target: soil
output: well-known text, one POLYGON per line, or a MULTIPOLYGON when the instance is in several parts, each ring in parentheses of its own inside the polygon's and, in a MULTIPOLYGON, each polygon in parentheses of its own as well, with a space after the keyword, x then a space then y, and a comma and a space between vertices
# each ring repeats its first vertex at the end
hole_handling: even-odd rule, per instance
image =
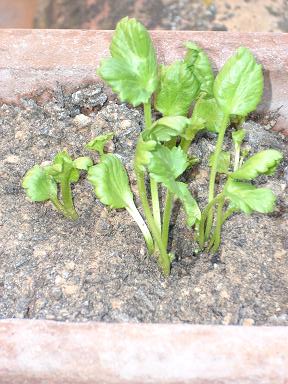
MULTIPOLYGON (((30 203, 20 185, 21 179, 26 171, 36 163, 51 160, 58 150, 65 148, 74 156, 90 154, 82 146, 97 134, 113 130, 116 134, 109 150, 118 153, 128 169, 133 190, 135 183, 131 165, 135 141, 143 125, 142 111, 108 98, 100 85, 92 84, 71 93, 60 87, 48 101, 45 92, 33 99, 23 98, 20 105, 2 105, 0 109, 1 153, 0 174, 1 178, 0 223, 1 232, 0 275, 0 318, 35 318, 77 321, 97 320, 112 322, 182 322, 208 324, 288 325, 288 202, 287 195, 288 173, 288 153, 287 138, 271 130, 275 122, 275 115, 256 116, 244 124, 248 133, 245 144, 253 153, 269 147, 281 150, 285 158, 274 177, 260 177, 258 183, 272 188, 278 199, 276 212, 269 215, 254 214, 250 216, 236 214, 225 223, 223 230, 223 242, 217 255, 198 254, 192 231, 186 228, 183 212, 176 207, 171 228, 170 246, 177 256, 169 278, 165 279, 161 274, 154 259, 148 256, 140 232, 125 210, 107 210, 95 197, 84 175, 74 189, 75 204, 81 218, 75 222, 67 221, 48 203, 30 203)), ((191 147, 191 152, 204 160, 186 175, 191 180, 190 187, 202 207, 205 203, 208 178, 207 158, 214 148, 215 136, 203 133, 191 147)))

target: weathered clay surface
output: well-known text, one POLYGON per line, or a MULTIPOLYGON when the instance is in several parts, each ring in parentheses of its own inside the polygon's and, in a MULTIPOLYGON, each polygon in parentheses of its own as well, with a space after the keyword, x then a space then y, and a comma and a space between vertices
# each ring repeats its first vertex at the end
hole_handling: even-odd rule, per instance
MULTIPOLYGON (((95 70, 101 58, 107 56, 112 32, 106 31, 81 31, 63 30, 59 31, 23 30, 1 30, 0 35, 0 101, 16 101, 25 93, 34 93, 41 88, 56 88, 57 83, 73 86, 98 79, 95 70)), ((288 114, 288 88, 282 84, 287 84, 288 68, 288 35, 279 33, 245 33, 205 32, 155 31, 151 33, 158 51, 159 60, 163 62, 169 62, 182 57, 184 52, 183 43, 188 40, 192 40, 196 42, 206 50, 213 63, 215 70, 219 68, 238 46, 243 45, 252 49, 265 71, 265 90, 264 99, 261 105, 262 110, 279 110, 280 117, 275 128, 279 130, 287 130, 288 114)))
POLYGON ((267 327, 250 328, 198 326, 192 327, 181 325, 164 325, 157 327, 151 325, 103 324, 98 323, 72 324, 21 320, 23 321, 0 321, 0 384, 64 384, 68 383, 83 384, 117 384, 216 384, 286 384, 288 379, 288 336, 287 329, 282 327, 275 329, 267 327))

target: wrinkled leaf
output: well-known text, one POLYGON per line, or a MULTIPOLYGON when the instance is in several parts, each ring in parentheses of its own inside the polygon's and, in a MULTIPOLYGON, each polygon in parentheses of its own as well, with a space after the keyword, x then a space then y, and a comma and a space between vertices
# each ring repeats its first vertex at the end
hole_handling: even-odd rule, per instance
POLYGON ((133 201, 133 196, 129 185, 129 181, 126 170, 118 157, 112 154, 105 154, 101 159, 100 163, 89 168, 88 173, 88 180, 93 186, 97 197, 102 203, 111 207, 112 208, 127 208, 133 201))
POLYGON ((248 183, 238 182, 231 179, 225 184, 224 190, 224 194, 231 202, 233 207, 240 210, 245 213, 249 214, 254 211, 262 213, 268 213, 274 211, 275 202, 276 198, 274 194, 270 189, 264 188, 258 188, 248 183))
POLYGON ((185 128, 191 123, 189 119, 185 117, 181 116, 169 116, 158 119, 160 120, 155 121, 151 127, 143 132, 143 138, 146 140, 164 141, 168 141, 172 138, 178 136, 183 136, 185 132, 185 128))
POLYGON ((73 183, 77 182, 79 179, 80 174, 73 161, 69 154, 65 151, 62 151, 57 154, 54 158, 53 163, 51 168, 50 166, 48 172, 52 172, 49 174, 52 174, 54 178, 57 182, 66 181, 73 183))
POLYGON ((242 143, 245 137, 246 133, 245 129, 242 129, 234 131, 232 133, 232 139, 235 145, 240 146, 242 143))
POLYGON ((74 162, 73 162, 75 167, 80 170, 84 170, 86 171, 93 165, 93 161, 88 157, 85 156, 81 157, 80 157, 74 160, 74 162))
POLYGON ((117 24, 110 47, 111 58, 106 59, 102 61, 98 73, 102 79, 106 81, 111 87, 113 91, 119 95, 120 100, 128 102, 135 106, 148 102, 149 98, 156 89, 157 85, 157 67, 156 56, 152 41, 148 32, 143 25, 134 19, 130 19, 126 16, 117 24))
MULTIPOLYGON (((230 164, 230 153, 225 151, 221 151, 219 156, 216 170, 219 173, 227 174, 229 170, 230 164)), ((215 156, 214 152, 210 157, 209 160, 209 166, 212 166, 214 162, 215 156)))
POLYGON ((178 61, 168 66, 161 66, 160 83, 156 96, 155 108, 165 116, 186 116, 188 112, 192 102, 195 98, 198 92, 199 84, 196 78, 185 63, 178 61))
POLYGON ((156 141, 152 140, 144 141, 142 135, 141 135, 138 140, 136 148, 135 157, 135 169, 138 171, 144 172, 150 161, 152 157, 152 153, 157 145, 156 141))
POLYGON ((257 64, 253 55, 247 48, 241 47, 237 51, 225 64, 217 76, 214 83, 214 95, 217 102, 220 107, 225 113, 230 115, 233 114, 241 116, 245 116, 256 108, 261 99, 263 91, 263 77, 261 65, 257 64))
POLYGON ((40 165, 36 165, 28 171, 24 177, 22 183, 22 187, 24 188, 27 195, 31 200, 36 202, 45 201, 57 197, 57 185, 53 179, 53 177, 46 172, 44 167, 38 166, 40 165))
POLYGON ((246 180, 251 180, 262 174, 270 175, 274 173, 278 165, 283 158, 282 154, 278 151, 273 149, 269 149, 260 152, 253 156, 248 159, 238 170, 234 172, 230 175, 233 179, 246 180))
POLYGON ((206 99, 200 98, 195 105, 192 116, 192 126, 198 123, 200 128, 202 122, 203 128, 205 128, 211 132, 219 132, 223 121, 224 115, 223 111, 219 107, 216 102, 217 101, 213 98, 206 99))
POLYGON ((192 226, 196 221, 200 219, 201 215, 197 202, 192 196, 186 184, 175 180, 178 177, 183 173, 189 164, 187 156, 180 147, 175 147, 171 149, 159 145, 153 153, 153 155, 149 165, 150 176, 160 183, 164 183, 165 187, 179 198, 183 205, 186 213, 188 226, 192 226))
POLYGON ((149 170, 151 175, 157 182, 161 182, 163 183, 167 180, 174 180, 182 174, 186 169, 188 165, 188 157, 180 147, 174 147, 171 149, 159 145, 153 153, 149 166, 149 170))
POLYGON ((85 147, 88 149, 98 151, 102 156, 104 153, 104 148, 107 143, 113 138, 114 134, 111 132, 109 132, 109 133, 101 135, 98 136, 87 143, 85 147))
POLYGON ((186 53, 184 61, 188 64, 190 71, 194 74, 198 81, 200 85, 199 93, 204 94, 208 96, 213 96, 213 87, 214 77, 211 65, 209 60, 207 56, 195 43, 191 42, 187 42, 185 45, 187 49, 187 53, 186 53))

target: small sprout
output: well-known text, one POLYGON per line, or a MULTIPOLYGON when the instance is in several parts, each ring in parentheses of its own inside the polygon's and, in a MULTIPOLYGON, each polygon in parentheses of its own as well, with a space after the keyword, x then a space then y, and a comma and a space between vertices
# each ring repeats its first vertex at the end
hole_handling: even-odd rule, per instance
POLYGON ((93 139, 89 142, 86 144, 85 148, 99 152, 100 156, 104 155, 104 149, 107 143, 111 140, 113 139, 114 133, 110 132, 109 133, 102 135, 100 135, 93 139))
POLYGON ((77 219, 78 215, 74 208, 71 189, 71 183, 75 183, 78 181, 80 174, 79 170, 87 170, 93 164, 91 159, 88 157, 79 157, 73 161, 66 151, 62 151, 56 155, 51 165, 43 166, 36 165, 29 170, 23 178, 22 185, 27 195, 32 201, 36 202, 51 201, 55 208, 66 217, 73 220, 77 219), (58 188, 61 192, 61 200, 58 199, 58 188))

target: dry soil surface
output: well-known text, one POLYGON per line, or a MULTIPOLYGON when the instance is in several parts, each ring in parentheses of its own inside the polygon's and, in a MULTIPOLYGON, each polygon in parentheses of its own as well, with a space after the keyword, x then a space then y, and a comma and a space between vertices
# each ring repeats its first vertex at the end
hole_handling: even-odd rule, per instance
MULTIPOLYGON (((58 150, 65 148, 74 156, 89 154, 82 146, 99 133, 113 130, 116 135, 108 150, 118 153, 128 169, 133 189, 135 185, 131 164, 135 141, 143 125, 142 111, 109 99, 98 84, 93 84, 69 94, 61 86, 49 102, 41 94, 35 99, 23 99, 18 106, 2 105, 0 109, 1 153, 0 225, 1 235, 0 264, 0 318, 37 318, 78 321, 183 322, 209 324, 288 324, 288 226, 287 191, 288 175, 287 164, 288 154, 287 139, 271 131, 274 122, 272 116, 244 123, 248 133, 245 145, 250 147, 251 152, 271 147, 283 151, 285 158, 275 176, 259 178, 258 183, 273 188, 278 200, 276 212, 269 215, 256 214, 249 216, 236 214, 224 225, 222 246, 217 255, 198 254, 192 231, 186 228, 183 212, 175 210, 171 230, 170 245, 176 256, 170 277, 166 279, 160 274, 155 260, 147 255, 142 237, 137 227, 124 210, 108 211, 96 198, 84 175, 74 189, 75 203, 80 216, 78 221, 70 222, 57 213, 49 203, 30 203, 21 187, 21 178, 30 167, 45 160, 51 160, 58 150)), ((192 153, 202 159, 201 163, 187 174, 191 189, 202 207, 206 200, 208 173, 207 160, 214 147, 215 139, 214 135, 202 134, 191 147, 192 153)))

